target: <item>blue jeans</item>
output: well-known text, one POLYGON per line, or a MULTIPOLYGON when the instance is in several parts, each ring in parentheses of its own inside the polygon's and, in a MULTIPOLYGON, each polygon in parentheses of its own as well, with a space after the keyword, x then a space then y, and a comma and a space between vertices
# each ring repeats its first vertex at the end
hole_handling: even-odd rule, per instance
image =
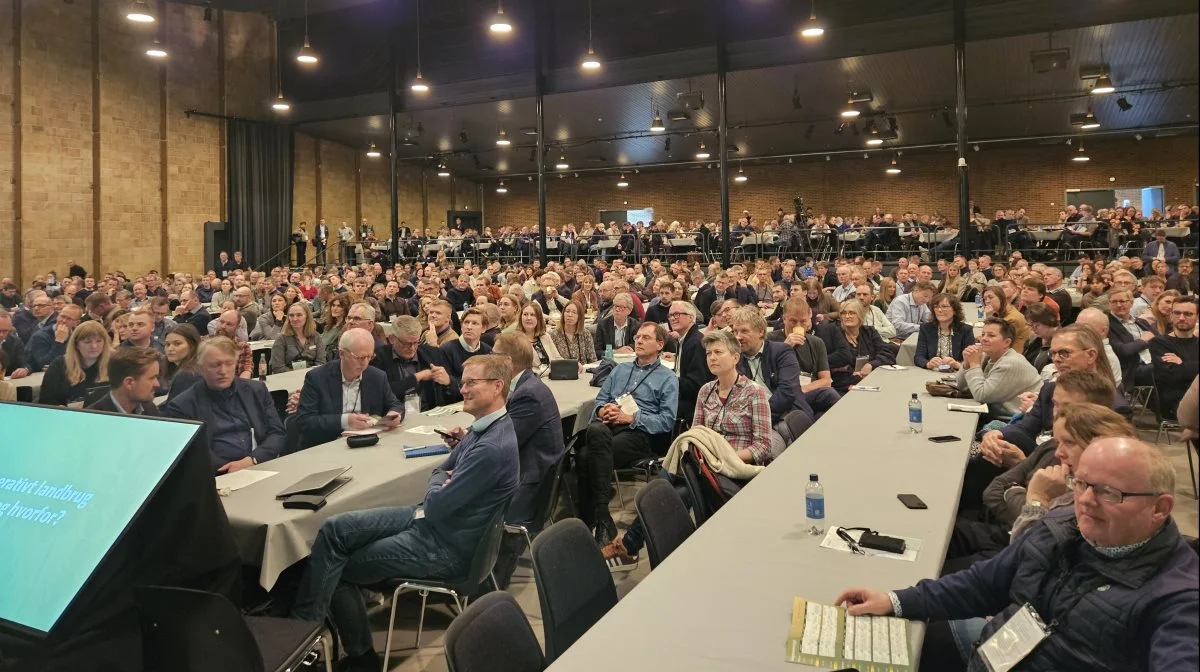
POLYGON ((967 619, 951 620, 947 622, 961 658, 964 662, 969 663, 974 655, 975 647, 975 642, 979 639, 984 628, 988 622, 985 618, 969 618, 967 619))
POLYGON ((425 519, 415 519, 416 506, 381 508, 340 514, 325 521, 318 532, 292 612, 293 617, 314 622, 323 622, 328 614, 335 622, 348 655, 361 655, 373 649, 372 637, 360 586, 369 586, 394 578, 449 579, 464 572, 467 560, 441 546, 425 519))

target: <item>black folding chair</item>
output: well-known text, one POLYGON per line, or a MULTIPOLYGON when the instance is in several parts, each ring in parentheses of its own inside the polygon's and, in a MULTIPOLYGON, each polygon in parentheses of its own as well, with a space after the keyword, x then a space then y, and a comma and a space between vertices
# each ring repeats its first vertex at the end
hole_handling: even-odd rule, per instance
POLYGON ((590 532, 580 519, 572 518, 557 522, 538 535, 533 544, 534 572, 542 614, 547 663, 552 663, 556 659, 617 603, 617 597, 611 574, 590 532))
POLYGON ((492 592, 475 601, 450 625, 445 634, 445 654, 449 672, 541 672, 546 666, 545 657, 525 614, 512 596, 503 592, 492 592))
POLYGON ((504 523, 505 532, 522 534, 525 538, 527 545, 532 546, 532 540, 541 532, 553 511, 558 498, 559 490, 562 477, 569 459, 569 452, 565 450, 558 460, 544 476, 537 493, 534 515, 532 521, 515 523, 504 523))
POLYGON ((664 479, 656 479, 638 493, 635 504, 636 510, 646 532, 647 547, 651 569, 656 567, 695 531, 695 527, 684 503, 672 485, 664 479))
POLYGON ((507 505, 498 508, 492 515, 475 551, 472 561, 465 575, 448 581, 419 578, 398 578, 384 582, 381 587, 392 594, 388 631, 385 646, 383 669, 387 671, 391 651, 398 597, 404 592, 417 591, 421 598, 421 607, 415 646, 420 647, 428 595, 433 592, 448 595, 453 599, 459 613, 464 610, 471 596, 481 591, 485 580, 490 580, 494 589, 497 585, 491 574, 499 551, 503 529, 503 518, 507 505))
POLYGON ((332 670, 331 638, 324 624, 274 617, 243 617, 232 603, 222 595, 203 591, 163 586, 143 586, 134 589, 134 599, 141 625, 144 667, 149 672, 280 672, 315 663, 322 650, 327 672, 332 670))

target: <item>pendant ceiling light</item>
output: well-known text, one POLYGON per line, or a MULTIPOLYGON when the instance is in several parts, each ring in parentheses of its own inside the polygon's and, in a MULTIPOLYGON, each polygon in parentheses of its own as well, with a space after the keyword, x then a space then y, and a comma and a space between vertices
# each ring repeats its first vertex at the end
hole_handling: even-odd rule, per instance
POLYGON ((1080 163, 1086 162, 1090 161, 1090 157, 1086 154, 1082 142, 1081 142, 1076 153, 1072 158, 1072 161, 1080 163))
POLYGON ((813 0, 811 7, 810 16, 808 20, 802 27, 800 34, 803 38, 811 39, 823 36, 824 32, 824 28, 817 19, 815 12, 815 0, 813 0))
POLYGON ((444 162, 439 163, 437 170, 437 177, 450 177, 450 172, 448 168, 444 162))
POLYGON ((895 157, 893 157, 889 166, 886 170, 886 174, 891 175, 899 175, 902 171, 898 165, 895 157))
POLYGON ((152 45, 146 49, 145 54, 152 58, 159 59, 163 59, 167 57, 168 53, 158 40, 156 38, 152 45))
POLYGON ((498 185, 496 189, 496 193, 503 194, 508 193, 508 189, 504 186, 503 180, 500 180, 498 185))
POLYGON ((1091 91, 1092 94, 1097 95, 1109 94, 1115 92, 1116 90, 1108 74, 1107 73, 1100 75, 1091 91))
POLYGON ((734 181, 738 183, 744 183, 748 181, 748 176, 745 175, 743 170, 740 165, 736 176, 734 177, 734 181))
POLYGON ((502 147, 507 147, 511 145, 511 143, 504 129, 502 127, 499 131, 498 137, 496 141, 496 145, 502 147))
POLYGON ((300 63, 306 65, 314 65, 318 63, 319 59, 316 53, 312 48, 310 44, 308 26, 308 5, 307 0, 305 0, 304 8, 305 26, 305 33, 303 45, 297 53, 296 60, 300 63))
POLYGON ((137 0, 131 4, 126 16, 128 20, 139 23, 154 23, 156 19, 150 8, 145 0, 137 0))
POLYGON ((421 67, 421 36, 420 13, 420 1, 416 0, 415 4, 416 36, 416 75, 410 87, 413 92, 421 94, 427 93, 430 89, 428 83, 423 79, 421 67))
POLYGON ((1083 130, 1092 130, 1100 128, 1100 124, 1090 109, 1086 114, 1080 127, 1083 130))
POLYGON ((840 117, 848 119, 852 119, 856 118, 860 115, 860 111, 852 106, 852 102, 847 108, 840 112, 840 117))
POLYGON ((276 53, 274 54, 276 70, 277 94, 271 103, 272 109, 277 113, 287 113, 290 109, 290 104, 284 97, 282 90, 281 67, 279 49, 279 30, 278 21, 276 21, 274 26, 275 30, 275 37, 276 53))
POLYGON ((620 176, 616 186, 619 188, 625 188, 629 186, 629 184, 623 172, 620 176))
POLYGON ((700 160, 704 160, 709 159, 711 155, 710 155, 705 146, 703 142, 700 142, 696 155, 696 159, 700 160))
POLYGON ((373 159, 376 158, 380 158, 381 154, 378 149, 375 143, 371 142, 367 151, 366 152, 366 156, 373 159))
POLYGON ((497 0, 497 11, 490 23, 489 29, 492 33, 499 34, 507 34, 513 32, 513 27, 505 15, 503 7, 502 0, 497 0))
POLYGON ((649 130, 656 133, 663 132, 667 129, 666 128, 660 115, 657 111, 656 111, 649 130))
POLYGON ((566 154, 560 153, 560 157, 558 161, 554 167, 558 170, 565 170, 569 169, 569 165, 564 155, 566 154))
POLYGON ((601 62, 595 53, 593 48, 592 25, 592 4, 590 0, 588 2, 588 46, 587 53, 581 62, 581 68, 586 71, 595 71, 601 69, 601 62))

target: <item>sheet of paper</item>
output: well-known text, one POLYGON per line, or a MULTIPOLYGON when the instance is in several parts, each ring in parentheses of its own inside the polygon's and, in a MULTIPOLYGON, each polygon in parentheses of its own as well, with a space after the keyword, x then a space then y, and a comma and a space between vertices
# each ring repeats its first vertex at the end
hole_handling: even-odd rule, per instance
POLYGON ((448 428, 440 426, 430 425, 421 426, 408 428, 402 428, 405 433, 433 436, 437 435, 436 430, 448 431, 448 428))
POLYGON ((378 427, 363 429, 355 430, 345 430, 342 432, 342 436, 360 436, 375 435, 382 432, 384 428, 378 427))
POLYGON ((243 469, 238 471, 219 475, 215 478, 216 488, 223 491, 227 490, 231 492, 239 490, 265 479, 275 476, 278 472, 273 471, 246 469, 243 469))
MULTIPOLYGON (((902 560, 913 562, 917 558, 921 545, 921 539, 904 537, 897 535, 892 535, 882 531, 882 534, 899 538, 905 541, 906 549, 903 554, 897 554, 871 549, 863 549, 867 556, 879 557, 902 560)), ((827 532, 825 537, 820 545, 824 548, 847 553, 851 553, 849 545, 836 534, 837 527, 831 526, 827 532)), ((864 532, 847 530, 848 534, 857 541, 864 532)))
POLYGON ((912 672, 912 664, 909 654, 910 623, 902 618, 869 616, 853 617, 842 607, 812 602, 798 596, 793 600, 789 632, 786 643, 785 661, 829 669, 855 668, 875 672, 912 672))

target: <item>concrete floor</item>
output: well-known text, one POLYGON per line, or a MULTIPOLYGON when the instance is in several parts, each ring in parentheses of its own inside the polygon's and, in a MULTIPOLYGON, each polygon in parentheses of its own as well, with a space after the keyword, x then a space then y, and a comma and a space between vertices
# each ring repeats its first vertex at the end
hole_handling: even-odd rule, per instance
MULTIPOLYGON (((390 670, 402 672, 441 672, 447 670, 443 649, 443 634, 451 619, 451 608, 444 602, 430 608, 426 615, 421 648, 414 648, 420 599, 414 594, 403 598, 397 610, 397 628, 394 638, 394 648, 390 670)), ((1197 536, 1200 525, 1200 509, 1191 484, 1196 482, 1189 473, 1186 447, 1175 433, 1170 444, 1165 441, 1161 446, 1173 460, 1178 474, 1175 519, 1184 535, 1197 536)), ((519 566, 508 590, 523 608, 539 641, 543 639, 539 600, 527 556, 519 566)), ((634 571, 614 575, 618 596, 623 597, 650 571, 644 556, 642 562, 634 571)), ((377 652, 383 650, 387 624, 388 610, 380 606, 372 614, 377 652)), ((620 513, 612 512, 620 527, 626 527, 633 519, 633 487, 623 487, 627 505, 620 513)), ((1151 414, 1138 417, 1138 425, 1144 440, 1153 443, 1156 435, 1151 414)), ((616 508, 619 504, 614 497, 612 507, 616 508)), ((781 623, 781 628, 786 628, 786 623, 781 623)))

